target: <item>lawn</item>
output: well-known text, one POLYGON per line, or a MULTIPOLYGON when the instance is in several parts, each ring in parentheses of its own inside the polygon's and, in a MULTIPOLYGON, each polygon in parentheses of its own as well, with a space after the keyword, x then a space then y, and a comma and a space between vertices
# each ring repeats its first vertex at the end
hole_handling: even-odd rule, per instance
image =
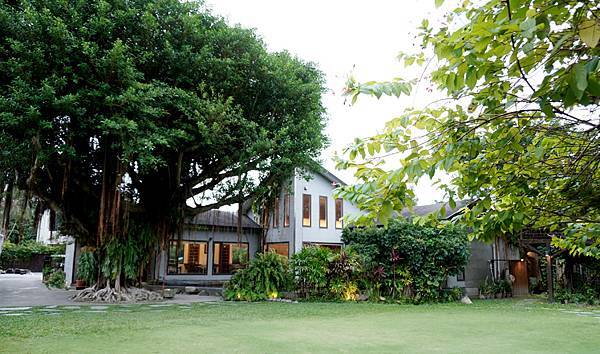
POLYGON ((53 353, 82 352, 136 352, 155 353, 174 352, 382 352, 598 352, 600 348, 600 309, 551 305, 521 300, 479 301, 470 306, 459 304, 421 305, 392 305, 357 303, 226 303, 163 307, 135 306, 126 307, 114 306, 103 309, 84 307, 77 309, 51 309, 37 308, 21 316, 0 316, 0 352, 49 352, 53 353))

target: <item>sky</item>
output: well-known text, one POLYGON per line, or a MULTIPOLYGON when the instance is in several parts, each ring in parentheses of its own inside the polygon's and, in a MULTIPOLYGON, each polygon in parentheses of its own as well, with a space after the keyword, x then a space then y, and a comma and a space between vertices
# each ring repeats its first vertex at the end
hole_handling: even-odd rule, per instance
MULTIPOLYGON (((384 80, 396 77, 411 78, 418 76, 417 72, 408 70, 395 58, 400 51, 412 53, 418 51, 418 41, 415 37, 416 29, 425 17, 432 23, 441 17, 443 9, 435 9, 434 0, 363 1, 349 0, 307 0, 301 1, 279 0, 209 0, 204 3, 213 12, 226 18, 230 24, 238 24, 246 28, 254 28, 257 34, 262 37, 270 51, 286 50, 307 61, 314 62, 325 73, 328 91, 323 97, 328 119, 326 133, 331 143, 321 156, 324 166, 349 184, 354 181, 351 171, 336 171, 332 158, 336 152, 341 153, 343 149, 357 137, 366 137, 381 131, 386 121, 401 114, 406 107, 422 106, 432 101, 431 93, 426 90, 430 85, 426 82, 421 83, 418 90, 410 97, 377 99, 363 96, 351 107, 341 94, 347 77, 351 72, 359 81, 384 80)), ((443 195, 424 180, 415 189, 419 204, 427 204, 441 199, 443 195)))

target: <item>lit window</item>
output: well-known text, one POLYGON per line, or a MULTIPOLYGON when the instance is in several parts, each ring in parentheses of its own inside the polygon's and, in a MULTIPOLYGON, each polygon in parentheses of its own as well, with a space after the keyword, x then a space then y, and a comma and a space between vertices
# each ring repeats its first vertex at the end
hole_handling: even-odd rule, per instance
POLYGON ((274 228, 278 228, 279 226, 279 198, 276 198, 274 203, 273 218, 273 226, 274 228))
POLYGON ((311 195, 305 194, 303 194, 303 226, 308 227, 312 226, 311 225, 311 195))
POLYGON ((290 198, 288 194, 285 194, 284 201, 284 227, 289 227, 290 225, 290 198))
POLYGON ((319 227, 322 228, 327 228, 328 224, 327 223, 327 197, 325 196, 320 196, 319 199, 319 227))
POLYGON ((238 270, 246 267, 249 258, 248 249, 248 243, 234 243, 214 242, 213 253, 213 275, 233 274, 238 270))
POLYGON ((287 258, 289 257, 289 244, 288 242, 285 242, 281 243, 268 243, 267 246, 267 251, 272 252, 274 252, 279 255, 283 256, 287 258))
POLYGON ((179 246, 177 241, 171 241, 168 256, 168 274, 207 274, 208 246, 207 242, 183 241, 179 242, 179 246))
POLYGON ((335 200, 335 225, 336 229, 342 229, 343 227, 343 201, 340 197, 335 200))

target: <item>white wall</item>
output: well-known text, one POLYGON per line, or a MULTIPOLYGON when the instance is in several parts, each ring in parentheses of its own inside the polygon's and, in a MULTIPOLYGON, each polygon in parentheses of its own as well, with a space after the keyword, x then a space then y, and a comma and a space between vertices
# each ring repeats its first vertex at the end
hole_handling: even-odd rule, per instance
POLYGON ((57 230, 53 231, 50 230, 50 210, 48 209, 43 212, 37 227, 36 234, 36 241, 42 243, 46 244, 50 244, 65 243, 69 241, 69 237, 60 235, 60 234, 57 230))
POLYGON ((49 243, 52 235, 52 233, 49 228, 50 222, 50 210, 45 210, 42 215, 37 230, 36 241, 42 243, 49 243))
MULTIPOLYGON (((341 244, 341 239, 342 229, 335 229, 335 197, 333 192, 336 187, 328 179, 317 173, 311 173, 312 178, 308 181, 301 177, 296 177, 295 182, 294 214, 296 215, 296 221, 295 230, 296 234, 295 241, 295 251, 301 250, 303 242, 328 243, 341 244), (311 195, 311 227, 306 227, 302 225, 302 204, 303 194, 307 194, 311 195), (319 225, 319 196, 327 196, 327 228, 321 228, 319 225)), ((344 200, 343 205, 343 211, 344 215, 354 214, 360 212, 357 208, 349 202, 344 200)))
POLYGON ((76 243, 74 239, 70 238, 66 245, 65 254, 64 267, 66 287, 67 285, 69 288, 75 279, 75 257, 76 243))

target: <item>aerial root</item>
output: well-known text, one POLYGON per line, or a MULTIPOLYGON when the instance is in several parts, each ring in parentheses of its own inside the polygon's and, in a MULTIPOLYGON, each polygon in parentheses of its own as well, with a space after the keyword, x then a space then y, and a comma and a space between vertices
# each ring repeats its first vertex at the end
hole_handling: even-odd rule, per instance
POLYGON ((130 302, 160 301, 164 298, 158 293, 140 288, 121 288, 120 291, 107 286, 98 290, 96 286, 93 286, 82 290, 73 296, 72 299, 77 302, 96 302, 107 303, 130 302))

